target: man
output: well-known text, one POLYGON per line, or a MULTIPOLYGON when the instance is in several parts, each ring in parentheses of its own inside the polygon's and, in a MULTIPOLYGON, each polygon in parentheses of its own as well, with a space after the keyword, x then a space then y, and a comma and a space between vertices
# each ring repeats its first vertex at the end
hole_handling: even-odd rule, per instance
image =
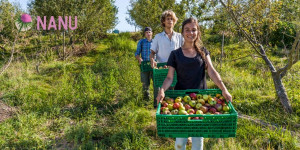
MULTIPOLYGON (((146 38, 140 40, 137 45, 137 49, 135 53, 135 56, 139 63, 140 65, 142 61, 150 61, 150 53, 151 53, 150 49, 152 41, 152 30, 150 27, 146 27, 144 30, 144 35, 146 38), (140 56, 141 54, 141 58, 140 56)), ((144 99, 150 100, 150 92, 149 88, 150 84, 150 81, 152 77, 152 72, 150 71, 146 72, 141 72, 141 81, 143 85, 143 93, 144 99)))
MULTIPOLYGON (((174 31, 173 29, 178 19, 173 11, 169 10, 167 10, 162 13, 161 20, 161 25, 164 29, 164 31, 155 35, 155 37, 151 46, 151 52, 150 56, 151 66, 153 68, 157 66, 157 63, 163 63, 168 61, 169 56, 171 52, 172 51, 181 47, 183 43, 183 38, 181 34, 174 31), (154 59, 154 55, 156 55, 156 58, 157 62, 154 59)), ((158 91, 158 87, 154 87, 154 108, 156 108, 157 104, 155 99, 158 91)))

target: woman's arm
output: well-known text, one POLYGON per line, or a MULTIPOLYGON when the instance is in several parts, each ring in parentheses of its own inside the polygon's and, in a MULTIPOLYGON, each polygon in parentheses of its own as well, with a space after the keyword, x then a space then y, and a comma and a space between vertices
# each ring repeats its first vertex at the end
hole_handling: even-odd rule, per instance
POLYGON ((222 80, 219 74, 215 69, 212 64, 211 59, 209 55, 207 55, 206 58, 206 62, 208 66, 207 70, 208 72, 209 77, 210 77, 217 86, 222 90, 222 94, 228 102, 228 100, 231 101, 232 101, 232 97, 228 91, 226 87, 222 81, 222 80))
POLYGON ((165 96, 165 93, 164 93, 166 89, 168 89, 171 85, 172 84, 175 70, 175 68, 171 66, 169 66, 169 68, 167 76, 163 83, 163 84, 159 91, 156 100, 157 98, 157 104, 162 101, 165 96))

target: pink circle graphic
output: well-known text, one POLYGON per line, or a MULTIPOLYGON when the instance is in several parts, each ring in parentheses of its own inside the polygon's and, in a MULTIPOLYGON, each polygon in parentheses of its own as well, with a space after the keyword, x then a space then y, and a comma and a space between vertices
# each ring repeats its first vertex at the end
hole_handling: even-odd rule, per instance
POLYGON ((22 13, 21 19, 23 23, 28 23, 32 22, 31 16, 28 14, 24 13, 23 15, 22 13))

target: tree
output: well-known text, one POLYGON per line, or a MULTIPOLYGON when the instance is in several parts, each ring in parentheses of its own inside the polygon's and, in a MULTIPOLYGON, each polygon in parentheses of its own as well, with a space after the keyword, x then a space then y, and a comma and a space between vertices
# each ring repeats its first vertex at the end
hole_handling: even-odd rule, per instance
POLYGON ((175 3, 175 0, 131 0, 130 3, 130 9, 128 9, 128 13, 130 17, 126 19, 129 24, 138 26, 138 27, 143 29, 144 28, 149 26, 153 29, 154 33, 157 33, 162 31, 160 20, 161 14, 166 10, 173 10, 178 18, 178 23, 174 26, 175 30, 180 28, 181 24, 179 23, 184 20, 186 11, 183 9, 183 5, 181 5, 177 3, 175 3))
POLYGON ((8 2, 8 0, 0 0, 0 44, 7 44, 7 41, 15 39, 14 38, 14 33, 16 33, 15 22, 17 15, 20 14, 20 8, 17 7, 8 2))
POLYGON ((239 29, 248 42, 250 43, 255 53, 256 53, 264 60, 266 67, 267 65, 271 73, 277 95, 285 111, 289 113, 293 111, 284 86, 282 82, 282 79, 286 74, 291 67, 299 61, 300 41, 300 33, 299 24, 298 27, 295 23, 298 23, 300 18, 300 1, 289 0, 290 6, 283 6, 284 1, 280 0, 276 1, 267 0, 265 1, 235 0, 233 1, 229 0, 225 1, 219 0, 221 4, 226 10, 229 14, 234 23, 239 29), (296 36, 294 37, 294 41, 288 54, 288 59, 286 65, 282 67, 275 67, 271 61, 268 56, 267 50, 269 47, 268 43, 264 42, 269 37, 270 33, 278 28, 278 24, 282 21, 290 22, 295 24, 296 28, 296 36), (280 9, 286 7, 290 11, 284 12, 280 9), (263 28, 267 25, 267 29, 263 28), (295 14, 291 17, 290 16, 291 14, 295 14))
POLYGON ((6 0, 1 0, 0 3, 0 51, 2 51, 2 57, 4 61, 6 61, 4 65, 0 67, 0 75, 2 75, 7 68, 8 68, 12 61, 14 57, 15 49, 15 45, 18 38, 18 32, 16 28, 15 27, 15 21, 19 15, 20 13, 20 8, 17 6, 15 6, 10 3, 6 0), (5 53, 8 53, 8 50, 5 48, 8 47, 12 47, 10 53, 8 60, 6 60, 5 53))
MULTIPOLYGON (((75 34, 77 38, 73 41, 81 41, 85 44, 93 37, 102 35, 107 33, 107 31, 114 28, 116 24, 117 19, 116 15, 118 10, 114 4, 114 0, 99 0, 95 1, 95 0, 84 1, 62 0, 33 0, 29 5, 31 14, 37 16, 47 16, 48 19, 53 15, 56 19, 59 16, 70 16, 74 17, 77 16, 78 20, 78 27, 75 31, 70 30, 66 31, 69 36, 75 38, 75 34)), ((65 31, 54 31, 58 34, 65 31)))
POLYGON ((96 0, 98 1, 92 0, 84 1, 62 0, 33 0, 29 5, 31 14, 37 16, 46 16, 48 22, 51 16, 52 16, 58 20, 58 16, 72 16, 72 23, 74 24, 75 15, 77 18, 77 30, 63 30, 65 29, 60 30, 42 31, 44 33, 50 33, 50 37, 53 32, 55 35, 55 44, 58 36, 63 35, 63 59, 65 59, 65 42, 66 36, 68 36, 70 40, 69 44, 71 44, 74 49, 74 43, 78 42, 82 42, 87 48, 87 43, 96 38, 100 37, 105 34, 116 25, 117 17, 116 18, 117 9, 114 5, 114 0, 96 0))

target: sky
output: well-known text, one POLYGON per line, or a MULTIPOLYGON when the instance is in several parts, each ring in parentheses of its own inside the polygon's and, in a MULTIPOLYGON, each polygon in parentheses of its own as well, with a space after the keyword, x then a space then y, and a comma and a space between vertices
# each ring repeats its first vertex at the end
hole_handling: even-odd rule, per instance
MULTIPOLYGON (((131 0, 116 0, 115 3, 115 4, 118 8, 118 13, 117 15, 118 19, 118 23, 116 27, 115 28, 122 32, 128 31, 133 32, 131 31, 135 31, 135 27, 128 24, 126 20, 129 16, 127 13, 127 9, 129 8, 129 1, 131 0)), ((26 12, 27 10, 27 3, 28 3, 32 0, 9 0, 9 2, 14 3, 19 3, 22 9, 26 12)))

